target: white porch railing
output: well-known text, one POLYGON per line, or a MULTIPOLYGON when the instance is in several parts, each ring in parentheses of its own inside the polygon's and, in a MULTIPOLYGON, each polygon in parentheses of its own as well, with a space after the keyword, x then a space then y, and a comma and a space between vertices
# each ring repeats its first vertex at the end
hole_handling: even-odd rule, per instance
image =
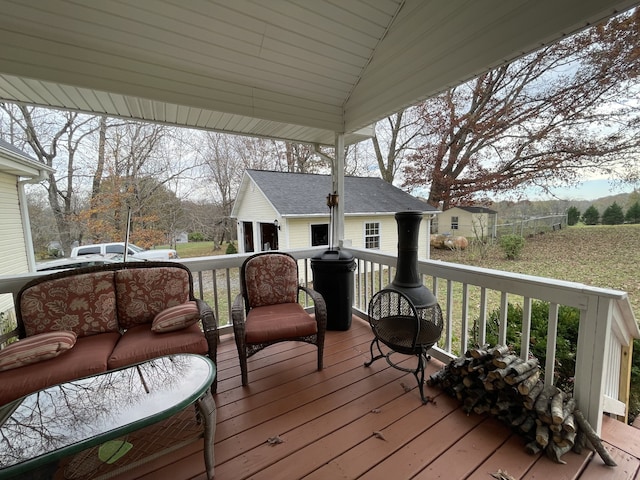
MULTIPOLYGON (((460 354, 468 343, 471 328, 476 320, 478 343, 485 343, 488 312, 500 309, 499 342, 505 344, 507 307, 509 302, 517 302, 523 305, 521 348, 520 356, 528 357, 532 301, 537 300, 550 303, 547 342, 546 381, 551 382, 553 377, 559 307, 563 305, 575 307, 581 312, 577 351, 574 392, 578 405, 596 431, 600 432, 604 412, 624 417, 628 400, 629 377, 632 339, 640 337, 640 333, 626 292, 592 287, 581 284, 437 261, 419 261, 419 272, 424 276, 425 284, 435 292, 443 309, 446 323, 442 339, 432 351, 434 357, 446 362, 460 354)), ((179 260, 190 268, 194 276, 196 295, 206 300, 214 310, 219 322, 221 333, 230 333, 230 306, 239 290, 239 267, 248 254, 191 258, 179 260)), ((372 295, 390 282, 395 274, 396 256, 363 249, 347 248, 354 256, 357 265, 353 296, 353 313, 365 319, 368 302, 372 295)), ((312 284, 311 258, 324 249, 312 248, 288 252, 299 260, 301 283, 312 284)), ((23 284, 39 274, 25 274, 14 276, 0 276, 0 293, 16 294, 23 284)))

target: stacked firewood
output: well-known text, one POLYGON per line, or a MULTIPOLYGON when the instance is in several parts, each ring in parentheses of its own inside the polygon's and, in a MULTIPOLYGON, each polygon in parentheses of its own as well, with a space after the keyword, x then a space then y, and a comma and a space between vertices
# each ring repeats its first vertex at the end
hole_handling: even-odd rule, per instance
POLYGON ((580 452, 588 439, 607 465, 616 465, 593 429, 576 407, 575 398, 552 385, 545 386, 538 360, 534 357, 525 361, 506 346, 471 349, 428 379, 428 385, 439 386, 462 402, 465 413, 490 414, 511 426, 528 440, 526 450, 534 454, 544 450, 549 457, 559 463, 566 463, 560 457, 571 450, 580 452))

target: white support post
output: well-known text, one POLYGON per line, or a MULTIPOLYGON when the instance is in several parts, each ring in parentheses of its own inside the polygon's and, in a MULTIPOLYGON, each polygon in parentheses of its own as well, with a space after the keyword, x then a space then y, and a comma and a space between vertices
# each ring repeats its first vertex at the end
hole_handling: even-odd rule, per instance
POLYGON ((334 245, 342 246, 344 238, 344 218, 345 208, 344 169, 345 165, 344 160, 344 134, 336 133, 335 140, 335 153, 332 183, 333 191, 337 193, 339 197, 338 204, 334 216, 333 231, 332 233, 334 241, 334 245))
POLYGON ((575 377, 576 378, 574 395, 578 406, 598 435, 601 433, 602 423, 604 384, 604 376, 608 366, 608 354, 609 338, 611 334, 611 316, 613 308, 612 300, 590 295, 588 299, 588 308, 581 315, 578 340, 575 377))

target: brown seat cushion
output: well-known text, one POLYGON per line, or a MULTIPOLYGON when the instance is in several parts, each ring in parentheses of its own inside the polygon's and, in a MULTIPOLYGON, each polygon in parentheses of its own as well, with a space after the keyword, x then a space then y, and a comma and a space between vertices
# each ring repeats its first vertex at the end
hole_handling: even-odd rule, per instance
POLYGON ((296 303, 282 303, 280 304, 263 306, 251 309, 248 314, 246 320, 246 342, 250 344, 255 343, 261 343, 316 334, 317 332, 317 324, 314 318, 308 314, 300 304, 296 303))
POLYGON ((156 333, 151 330, 151 324, 141 325, 131 328, 124 333, 118 342, 108 361, 108 368, 112 369, 140 362, 160 356, 181 353, 207 354, 208 350, 208 343, 198 323, 182 329, 170 332, 156 333))
POLYGON ((2 372, 0 383, 0 405, 4 404, 28 394, 53 385, 106 371, 108 358, 120 337, 119 333, 110 332, 99 335, 79 337, 72 348, 52 359, 2 372))

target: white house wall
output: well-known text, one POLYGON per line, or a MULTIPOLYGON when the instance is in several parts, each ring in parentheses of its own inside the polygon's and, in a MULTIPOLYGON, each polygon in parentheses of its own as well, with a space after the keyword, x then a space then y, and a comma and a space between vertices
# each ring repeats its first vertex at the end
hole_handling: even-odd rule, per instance
MULTIPOLYGON (((16 176, 0 172, 0 225, 2 225, 2 235, 0 235, 0 251, 2 251, 2 260, 0 264, 0 275, 9 275, 29 272, 25 240, 20 213, 16 176)), ((0 312, 4 312, 13 306, 11 295, 0 295, 0 312)))
POLYGON ((289 248, 293 249, 300 248, 308 248, 311 244, 311 225, 324 224, 329 224, 329 215, 325 217, 320 216, 316 217, 296 218, 290 218, 286 220, 286 235, 284 231, 280 231, 280 249, 289 248), (287 238, 285 243, 285 234, 287 238), (288 244, 288 248, 284 246, 288 244))

